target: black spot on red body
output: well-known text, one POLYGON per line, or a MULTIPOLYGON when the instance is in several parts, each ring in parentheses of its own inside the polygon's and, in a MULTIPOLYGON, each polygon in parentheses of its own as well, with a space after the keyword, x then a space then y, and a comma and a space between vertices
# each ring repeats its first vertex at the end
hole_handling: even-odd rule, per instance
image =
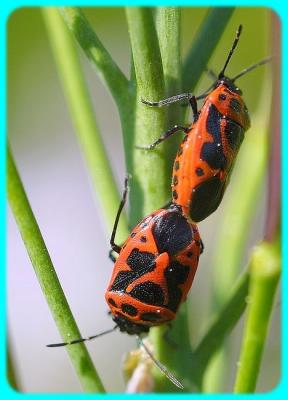
POLYGON ((117 305, 115 301, 111 298, 109 298, 108 301, 108 303, 115 307, 117 307, 117 305))
POLYGON ((175 187, 178 183, 178 178, 175 174, 173 177, 173 184, 175 187))
POLYGON ((182 292, 178 285, 185 283, 189 275, 190 267, 182 264, 176 261, 170 263, 165 270, 164 275, 166 279, 167 283, 168 291, 168 302, 167 306, 171 311, 176 312, 178 308, 181 301, 182 296, 182 292))
POLYGON ((240 113, 242 109, 241 104, 236 98, 232 98, 230 101, 229 105, 230 109, 231 109, 236 112, 240 113))
POLYGON ((155 305, 162 306, 164 302, 164 293, 160 285, 157 284, 151 281, 147 281, 137 285, 132 289, 130 293, 131 297, 135 298, 139 300, 144 303, 151 305, 155 305))
POLYGON ((244 130, 240 125, 233 121, 234 120, 228 119, 225 128, 225 135, 230 146, 232 150, 237 151, 238 151, 242 142, 244 138, 244 130))
POLYGON ((198 167, 195 171, 197 176, 203 176, 204 174, 204 170, 202 168, 198 167))
POLYGON ((177 200, 178 196, 178 194, 176 190, 173 190, 172 195, 175 200, 177 200))
POLYGON ((201 221, 207 217, 217 209, 222 199, 225 189, 225 181, 221 181, 219 175, 217 175, 205 181, 197 186, 192 194, 190 205, 190 215, 192 220, 196 222, 201 221))
POLYGON ((175 161, 174 166, 174 168, 176 171, 179 170, 180 164, 179 166, 179 161, 177 161, 179 160, 175 161))
POLYGON ((191 242, 193 238, 192 232, 189 224, 184 216, 176 209, 175 211, 169 212, 163 215, 154 225, 152 229, 154 238, 158 249, 160 253, 168 252, 169 256, 176 254, 187 247, 191 242))
POLYGON ((142 243, 146 243, 147 242, 147 238, 145 236, 141 236, 140 239, 140 240, 142 243))
POLYGON ((156 266, 155 259, 155 255, 151 253, 147 252, 142 252, 138 250, 140 249, 135 248, 131 252, 127 259, 127 264, 131 269, 131 271, 119 271, 115 278, 111 288, 112 291, 116 291, 125 292, 128 285, 146 273, 154 270, 156 266))
POLYGON ((186 255, 188 258, 192 258, 193 256, 193 252, 190 251, 186 253, 186 255))
POLYGON ((222 93, 218 96, 218 100, 222 101, 226 100, 227 97, 226 96, 224 93, 222 93))
POLYGON ((214 169, 225 169, 226 165, 226 158, 223 150, 221 134, 221 120, 223 119, 223 115, 218 111, 214 104, 211 104, 210 106, 208 115, 206 123, 206 128, 208 132, 213 138, 213 142, 205 142, 202 147, 200 157, 202 160, 206 161, 209 166, 214 169))
POLYGON ((139 269, 142 273, 143 272, 140 276, 144 274, 145 272, 152 271, 155 267, 155 256, 153 253, 147 252, 142 252, 138 249, 136 248, 131 251, 131 252, 127 259, 127 263, 131 269, 137 273, 139 273, 139 269))
POLYGON ((183 149, 184 148, 180 147, 177 153, 178 156, 181 156, 183 153, 183 149))
POLYGON ((131 316, 136 316, 138 312, 138 311, 133 305, 129 304, 122 304, 121 309, 125 314, 127 314, 131 316))
POLYGON ((136 235, 135 231, 134 233, 133 231, 130 236, 132 238, 136 235))

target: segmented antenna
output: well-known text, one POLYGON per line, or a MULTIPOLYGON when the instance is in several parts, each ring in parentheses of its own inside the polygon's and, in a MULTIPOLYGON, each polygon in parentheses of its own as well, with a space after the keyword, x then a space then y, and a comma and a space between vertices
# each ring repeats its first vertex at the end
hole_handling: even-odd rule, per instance
POLYGON ((107 334, 113 332, 119 326, 115 325, 114 327, 108 330, 102 332, 98 334, 84 338, 77 339, 67 342, 58 343, 50 344, 46 345, 46 347, 59 347, 76 344, 91 340, 107 334))
POLYGON ((242 25, 239 25, 239 26, 236 32, 236 36, 233 43, 232 48, 231 48, 225 63, 223 68, 221 72, 219 74, 218 79, 219 79, 223 78, 226 68, 231 58, 238 43, 240 36, 240 35, 242 31, 242 25))
POLYGON ((184 389, 184 387, 168 369, 158 360, 157 360, 149 349, 145 344, 139 335, 137 335, 138 340, 140 344, 144 349, 148 355, 159 369, 174 385, 181 389, 184 389))

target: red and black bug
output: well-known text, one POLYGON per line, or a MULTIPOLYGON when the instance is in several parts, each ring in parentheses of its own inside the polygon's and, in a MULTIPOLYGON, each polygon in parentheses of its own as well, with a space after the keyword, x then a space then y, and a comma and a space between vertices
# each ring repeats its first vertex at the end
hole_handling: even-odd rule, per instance
POLYGON ((258 66, 268 62, 270 58, 261 61, 247 68, 231 79, 225 76, 225 70, 238 43, 242 28, 241 24, 237 31, 236 36, 223 68, 213 84, 202 96, 195 97, 192 93, 183 93, 158 102, 150 102, 142 99, 145 104, 160 107, 186 99, 191 105, 194 118, 193 125, 186 127, 177 125, 165 133, 150 146, 137 148, 149 150, 153 149, 160 143, 178 131, 183 131, 185 135, 176 156, 174 164, 172 182, 172 203, 181 206, 184 214, 190 217, 192 221, 198 222, 206 218, 218 208, 228 183, 230 174, 245 133, 251 125, 247 108, 242 98, 242 92, 235 84, 235 80, 258 66), (204 98, 204 103, 200 110, 197 109, 197 101, 204 98))
POLYGON ((107 303, 110 307, 113 319, 121 331, 131 334, 139 334, 143 332, 148 332, 149 328, 169 322, 175 318, 179 305, 185 300, 192 283, 198 264, 199 257, 203 247, 196 224, 189 223, 186 217, 182 215, 181 208, 173 204, 166 209, 159 209, 143 219, 132 231, 130 236, 122 246, 118 246, 114 242, 117 226, 121 211, 125 203, 127 189, 125 192, 117 216, 111 239, 111 248, 120 255, 116 260, 109 285, 105 295, 107 303))
POLYGON ((183 385, 175 378, 159 360, 155 359, 152 353, 142 340, 140 335, 149 331, 150 327, 157 326, 169 322, 174 319, 179 306, 186 298, 193 281, 200 255, 203 250, 203 245, 196 225, 189 222, 186 217, 182 215, 181 208, 173 204, 166 209, 159 209, 142 220, 132 231, 129 237, 122 246, 118 246, 114 241, 120 216, 126 201, 128 186, 128 178, 126 178, 123 196, 116 217, 110 241, 111 246, 110 257, 115 263, 111 279, 105 297, 111 312, 112 318, 116 325, 112 328, 99 334, 62 343, 51 344, 47 347, 57 347, 75 344, 96 338, 117 329, 132 335, 136 335, 141 345, 161 371, 177 386, 183 389, 183 385), (113 251, 119 254, 116 260, 113 255, 113 251))

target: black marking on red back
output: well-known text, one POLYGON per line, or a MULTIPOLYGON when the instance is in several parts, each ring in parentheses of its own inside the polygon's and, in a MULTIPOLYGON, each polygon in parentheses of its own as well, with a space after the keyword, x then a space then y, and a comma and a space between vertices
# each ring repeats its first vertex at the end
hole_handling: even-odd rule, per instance
POLYGON ((187 279, 190 271, 190 267, 182 264, 176 261, 172 261, 166 269, 164 273, 167 282, 168 292, 168 301, 167 308, 174 312, 176 312, 180 303, 182 296, 182 292, 180 288, 179 289, 179 284, 184 284, 187 279))
POLYGON ((189 245, 193 239, 193 235, 189 224, 184 216, 177 210, 173 210, 161 216, 158 221, 157 220, 152 229, 154 238, 158 249, 160 254, 166 252, 171 256, 176 254, 189 245))
POLYGON ((155 260, 156 256, 152 253, 146 252, 142 252, 136 248, 131 251, 131 252, 127 259, 127 263, 131 269, 131 271, 120 271, 115 278, 111 288, 112 291, 120 291, 124 292, 128 285, 143 275, 154 270, 156 266, 155 260))
POLYGON ((238 124, 232 120, 231 119, 227 119, 227 123, 225 127, 225 135, 229 144, 230 148, 234 151, 238 151, 242 142, 244 138, 244 129, 238 124))
POLYGON ((130 304, 124 304, 126 303, 122 304, 121 309, 124 313, 130 316, 136 316, 138 314, 138 310, 134 306, 130 304))
POLYGON ((242 107, 240 103, 236 98, 232 98, 230 101, 229 106, 230 109, 238 113, 240 113, 242 109, 242 107))
POLYGON ((220 179, 219 174, 199 184, 192 193, 192 200, 190 204, 190 215, 192 220, 196 222, 201 221, 207 217, 217 209, 222 199, 225 189, 226 182, 220 179))
POLYGON ((200 158, 208 164, 211 168, 216 169, 220 169, 224 170, 227 162, 226 157, 223 151, 222 141, 221 134, 221 120, 223 117, 222 115, 213 104, 210 105, 206 124, 206 128, 208 132, 213 138, 213 142, 205 142, 202 147, 201 151, 200 158))
POLYGON ((164 304, 164 293, 160 285, 157 284, 151 281, 148 281, 140 283, 133 288, 129 294, 132 297, 139 300, 144 303, 152 305, 163 306, 164 304))

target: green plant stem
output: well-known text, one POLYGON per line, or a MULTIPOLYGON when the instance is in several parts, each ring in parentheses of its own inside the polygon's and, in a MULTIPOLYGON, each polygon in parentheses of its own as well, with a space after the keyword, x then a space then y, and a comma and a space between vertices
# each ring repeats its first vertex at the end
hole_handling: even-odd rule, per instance
POLYGON ((181 73, 180 50, 180 23, 181 9, 178 7, 158 7, 156 10, 156 26, 163 67, 164 76, 166 91, 165 96, 169 96, 177 94, 180 89, 181 91, 181 79, 182 81, 181 73))
MULTIPOLYGON (((156 26, 162 60, 165 85, 165 98, 180 93, 182 80, 181 73, 180 44, 180 22, 181 12, 179 7, 158 7, 156 10, 156 26)), ((187 320, 187 304, 181 306, 176 318, 171 325, 171 329, 167 333, 167 327, 153 329, 150 334, 154 347, 161 358, 161 360, 174 374, 182 379, 188 378, 185 360, 190 347, 188 323, 187 320), (173 351, 175 342, 177 346, 177 352, 173 351), (170 341, 165 339, 165 335, 169 335, 170 341), (182 337, 179 343, 179 337, 182 337)), ((183 135, 179 133, 162 144, 165 155, 166 170, 168 175, 167 179, 168 183, 171 179, 172 166, 179 143, 183 135)), ((167 107, 166 130, 177 123, 182 125, 184 118, 184 114, 185 110, 177 104, 167 107)), ((156 384, 158 391, 165 392, 178 390, 162 375, 159 375, 156 384)))
MULTIPOLYGON (((7 150, 7 191, 9 203, 27 251, 41 287, 59 331, 64 341, 68 341, 72 339, 80 338, 81 336, 62 289, 39 228, 34 216, 25 192, 9 148, 7 150)), ((103 385, 97 373, 86 348, 83 344, 72 346, 68 346, 67 350, 80 382, 86 392, 105 392, 103 385)))
POLYGON ((222 345, 224 339, 234 327, 242 315, 246 307, 246 299, 248 291, 249 279, 249 273, 245 272, 239 279, 232 292, 213 320, 200 342, 193 352, 191 359, 191 365, 189 370, 190 372, 191 378, 200 389, 203 383, 203 375, 212 357, 219 349, 222 345))
POLYGON ((220 38, 226 27, 226 26, 234 11, 234 7, 216 7, 210 9, 193 42, 193 44, 186 57, 184 62, 182 71, 183 81, 183 92, 193 90, 200 78, 203 71, 206 67, 211 56, 218 43, 220 38))
MULTIPOLYGON (((127 171, 134 177, 133 164, 133 153, 132 151, 134 139, 134 117, 135 95, 135 83, 133 79, 129 82, 112 58, 99 39, 80 8, 73 7, 62 7, 61 12, 69 29, 80 46, 96 70, 100 78, 108 88, 117 106, 122 127, 125 156, 127 171)), ((131 193, 133 194, 133 182, 131 193)), ((133 69, 133 60, 132 67, 133 69)))
MULTIPOLYGON (((164 87, 164 78, 159 45, 151 9, 138 7, 130 7, 126 9, 126 13, 135 69, 135 74, 137 85, 137 95, 135 109, 135 124, 134 128, 135 134, 135 139, 134 144, 139 145, 144 145, 151 144, 166 129, 165 109, 161 108, 160 109, 149 107, 141 103, 141 98, 151 100, 155 100, 163 98, 165 92, 164 87)), ((143 216, 157 209, 167 202, 170 196, 170 191, 165 168, 165 156, 162 148, 149 152, 134 148, 133 151, 133 176, 131 188, 131 203, 134 207, 131 211, 131 223, 134 224, 143 216)))
POLYGON ((61 12, 66 22, 68 27, 71 31, 88 58, 97 69, 97 71, 103 82, 108 86, 109 90, 117 103, 127 102, 128 86, 128 80, 119 68, 103 45, 90 25, 87 19, 79 7, 62 7, 61 12))
MULTIPOLYGON (((49 37, 54 54, 67 102, 76 130, 83 154, 88 166, 92 181, 107 222, 109 231, 111 231, 120 201, 119 194, 117 188, 96 121, 90 97, 86 87, 84 78, 79 59, 73 38, 67 28, 62 17, 57 8, 43 8, 43 14, 46 24, 49 37)), ((127 227, 124 214, 120 218, 119 226, 117 231, 121 241, 125 240, 128 234, 127 227)), ((84 20, 80 19, 81 23, 75 18, 78 22, 80 29, 72 17, 74 9, 66 11, 66 13, 78 28, 77 33, 85 27, 85 17, 80 14, 84 20)), ((99 57, 103 63, 102 68, 106 67, 108 72, 112 74, 117 75, 111 66, 112 62, 104 61, 105 57, 99 57)), ((81 34, 82 42, 84 42, 88 32, 84 30, 81 34)), ((115 82, 117 80, 114 76, 113 82, 115 91, 117 86, 115 82)), ((99 45, 103 52, 106 54, 100 45, 99 45)))
POLYGON ((263 242, 254 250, 251 263, 251 284, 249 290, 249 301, 247 318, 244 330, 244 334, 234 391, 236 393, 253 393, 255 389, 265 342, 267 334, 269 321, 272 309, 275 294, 280 276, 280 251, 278 240, 273 243, 263 242))
MULTIPOLYGON (((180 40, 181 32, 180 28, 181 8, 177 7, 158 7, 156 10, 156 26, 162 60, 165 86, 165 97, 169 97, 180 93, 182 88, 181 61, 180 52, 181 44, 180 40)), ((161 145, 166 156, 165 159, 166 166, 165 168, 168 174, 167 179, 171 180, 171 173, 175 156, 176 153, 183 135, 179 132, 161 145)), ((184 124, 185 113, 185 109, 178 104, 167 106, 166 129, 169 129, 176 124, 184 124)))

